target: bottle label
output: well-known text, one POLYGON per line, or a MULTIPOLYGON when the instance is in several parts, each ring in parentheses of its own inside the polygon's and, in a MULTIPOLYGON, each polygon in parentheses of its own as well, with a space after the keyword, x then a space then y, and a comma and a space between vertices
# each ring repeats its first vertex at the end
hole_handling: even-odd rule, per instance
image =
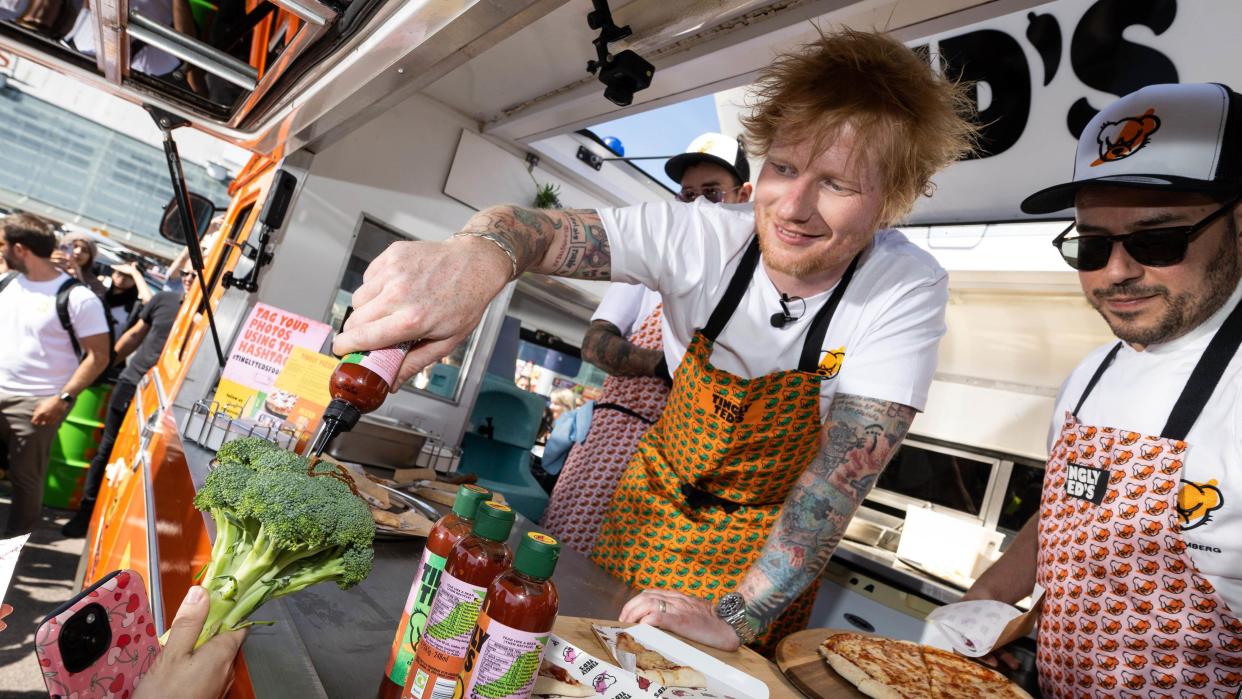
POLYGON ((440 588, 436 594, 416 651, 414 674, 410 679, 414 699, 451 699, 456 685, 456 679, 462 668, 468 645, 487 590, 462 581, 445 572, 441 577, 440 588))
POLYGON ((491 619, 486 613, 481 613, 469 645, 459 682, 462 699, 527 699, 533 689, 549 633, 532 633, 513 628, 491 619))
POLYGON ((376 350, 351 353, 345 356, 340 362, 358 364, 372 371, 385 380, 389 386, 393 386, 398 372, 402 363, 412 344, 408 342, 402 342, 392 347, 376 350))
POLYGON ((446 559, 425 549, 404 607, 401 621, 398 627, 398 634, 389 663, 389 677, 397 686, 404 686, 409 669, 414 659, 417 645, 426 623, 433 599, 439 588, 446 559))

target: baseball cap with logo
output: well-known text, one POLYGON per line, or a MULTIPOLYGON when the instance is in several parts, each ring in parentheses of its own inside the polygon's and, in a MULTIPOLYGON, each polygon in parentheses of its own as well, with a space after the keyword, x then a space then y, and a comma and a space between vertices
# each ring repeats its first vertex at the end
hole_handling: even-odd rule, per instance
POLYGON ((1022 201, 1021 210, 1030 214, 1049 213, 1072 207, 1076 192, 1089 183, 1217 194, 1242 193, 1242 97, 1227 87, 1213 83, 1150 85, 1120 98, 1098 113, 1083 130, 1078 142, 1072 181, 1041 190, 1022 201))
POLYGON ((724 168, 736 177, 741 185, 749 181, 749 164, 740 140, 720 134, 708 132, 696 137, 683 153, 669 159, 665 165, 665 172, 674 181, 680 183, 685 171, 689 166, 702 162, 714 163, 724 168))

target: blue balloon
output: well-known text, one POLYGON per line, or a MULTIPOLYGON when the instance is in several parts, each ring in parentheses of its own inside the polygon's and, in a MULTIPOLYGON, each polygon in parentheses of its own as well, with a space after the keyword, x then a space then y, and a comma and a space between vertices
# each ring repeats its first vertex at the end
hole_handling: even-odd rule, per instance
POLYGON ((625 150, 621 140, 613 136, 607 136, 602 139, 605 146, 619 157, 623 157, 625 153, 625 150))

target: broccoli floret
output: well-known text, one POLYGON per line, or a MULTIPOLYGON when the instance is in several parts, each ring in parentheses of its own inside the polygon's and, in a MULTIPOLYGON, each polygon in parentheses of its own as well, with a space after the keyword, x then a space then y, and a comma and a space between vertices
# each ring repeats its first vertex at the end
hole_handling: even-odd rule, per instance
POLYGON ((257 471, 290 471, 306 473, 309 460, 294 453, 281 450, 276 450, 261 455, 254 461, 253 468, 257 471))
POLYGON ((254 462, 264 455, 273 452, 287 453, 279 449, 275 444, 258 437, 246 437, 227 442, 216 452, 216 459, 219 464, 236 464, 253 467, 254 462))
POLYGON ((344 590, 358 583, 370 573, 373 557, 374 527, 368 506, 343 483, 329 476, 308 476, 304 459, 291 454, 292 460, 274 453, 261 456, 253 469, 227 464, 214 469, 195 499, 196 508, 211 512, 218 532, 204 584, 211 594, 211 608, 198 643, 202 644, 221 630, 241 628, 253 611, 266 601, 293 593, 318 582, 335 581, 344 590))

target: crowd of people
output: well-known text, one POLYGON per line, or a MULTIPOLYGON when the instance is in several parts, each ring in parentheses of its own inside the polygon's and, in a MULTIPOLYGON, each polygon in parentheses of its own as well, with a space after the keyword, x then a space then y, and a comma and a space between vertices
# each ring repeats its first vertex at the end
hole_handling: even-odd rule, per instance
POLYGON ((39 521, 51 450, 56 434, 81 392, 100 381, 113 384, 102 437, 88 471, 79 511, 61 530, 67 538, 85 535, 114 440, 139 382, 159 357, 180 305, 182 277, 194 274, 183 256, 174 261, 177 283, 169 289, 153 292, 139 261, 117 263, 106 269, 99 263, 100 249, 91 235, 80 233, 58 234, 55 224, 35 215, 18 213, 0 217, 0 246, 4 267, 0 282, 0 333, 13 340, 7 352, 0 356, 0 433, 12 499, 2 537, 29 533, 39 521))

